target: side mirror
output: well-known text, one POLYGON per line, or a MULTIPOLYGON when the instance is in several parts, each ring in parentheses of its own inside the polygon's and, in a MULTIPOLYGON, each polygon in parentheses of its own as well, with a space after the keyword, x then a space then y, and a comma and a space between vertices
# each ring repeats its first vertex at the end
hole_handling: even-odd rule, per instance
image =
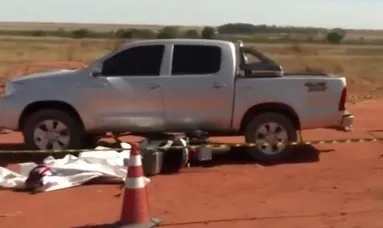
POLYGON ((92 64, 90 70, 90 75, 94 77, 96 77, 101 76, 102 70, 102 64, 98 62, 96 62, 92 64))

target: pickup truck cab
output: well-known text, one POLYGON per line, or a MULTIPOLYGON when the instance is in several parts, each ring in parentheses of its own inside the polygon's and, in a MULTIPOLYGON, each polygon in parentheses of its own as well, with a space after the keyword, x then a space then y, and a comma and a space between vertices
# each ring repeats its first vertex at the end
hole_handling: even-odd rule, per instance
POLYGON ((191 39, 159 39, 138 41, 126 44, 95 61, 85 68, 76 70, 64 70, 27 75, 8 82, 5 87, 5 92, 0 102, 0 127, 23 132, 28 149, 55 149, 82 148, 94 138, 107 132, 188 132, 200 130, 216 135, 245 135, 246 142, 263 144, 248 150, 254 158, 263 162, 276 162, 286 158, 292 150, 283 143, 299 140, 297 131, 305 129, 328 128, 350 130, 354 118, 345 108, 347 88, 345 78, 326 74, 285 74, 281 66, 252 47, 247 47, 240 43, 217 40, 191 39))

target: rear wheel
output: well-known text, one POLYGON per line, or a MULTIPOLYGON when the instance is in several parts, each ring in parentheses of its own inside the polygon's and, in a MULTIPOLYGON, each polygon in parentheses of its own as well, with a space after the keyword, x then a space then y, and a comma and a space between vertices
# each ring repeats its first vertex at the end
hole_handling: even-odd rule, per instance
POLYGON ((285 116, 277 113, 270 112, 257 115, 250 121, 245 130, 245 138, 247 143, 253 143, 260 144, 255 147, 248 148, 248 154, 259 162, 267 164, 273 164, 283 162, 292 154, 292 150, 287 144, 288 142, 297 141, 297 130, 289 119, 285 116))
POLYGON ((81 123, 77 119, 62 111, 47 109, 45 110, 38 111, 28 116, 22 131, 26 147, 33 150, 48 150, 53 149, 57 150, 74 149, 80 149, 82 146, 82 140, 84 136, 84 130, 81 123))

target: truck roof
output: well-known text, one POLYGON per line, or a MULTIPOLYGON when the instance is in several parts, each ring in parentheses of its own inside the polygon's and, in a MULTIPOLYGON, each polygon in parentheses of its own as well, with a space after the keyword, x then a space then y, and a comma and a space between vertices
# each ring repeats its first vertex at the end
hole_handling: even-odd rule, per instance
MULTIPOLYGON (((144 40, 134 41, 135 44, 147 45, 152 44, 204 44, 233 45, 234 43, 229 41, 210 39, 195 39, 181 38, 177 38, 175 39, 154 39, 144 40)), ((125 43, 124 46, 131 44, 132 43, 125 43)))

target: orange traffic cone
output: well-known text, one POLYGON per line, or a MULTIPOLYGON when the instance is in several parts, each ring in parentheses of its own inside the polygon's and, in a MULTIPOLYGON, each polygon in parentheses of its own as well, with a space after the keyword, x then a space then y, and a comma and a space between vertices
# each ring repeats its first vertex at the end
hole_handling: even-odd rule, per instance
POLYGON ((130 157, 128 161, 128 169, 127 176, 125 184, 125 189, 123 199, 121 215, 120 220, 118 223, 118 227, 135 228, 149 228, 158 226, 161 221, 155 218, 151 218, 149 214, 149 207, 147 194, 146 189, 146 183, 143 169, 142 164, 142 159, 140 154, 140 150, 138 144, 133 143, 131 149, 130 157))

